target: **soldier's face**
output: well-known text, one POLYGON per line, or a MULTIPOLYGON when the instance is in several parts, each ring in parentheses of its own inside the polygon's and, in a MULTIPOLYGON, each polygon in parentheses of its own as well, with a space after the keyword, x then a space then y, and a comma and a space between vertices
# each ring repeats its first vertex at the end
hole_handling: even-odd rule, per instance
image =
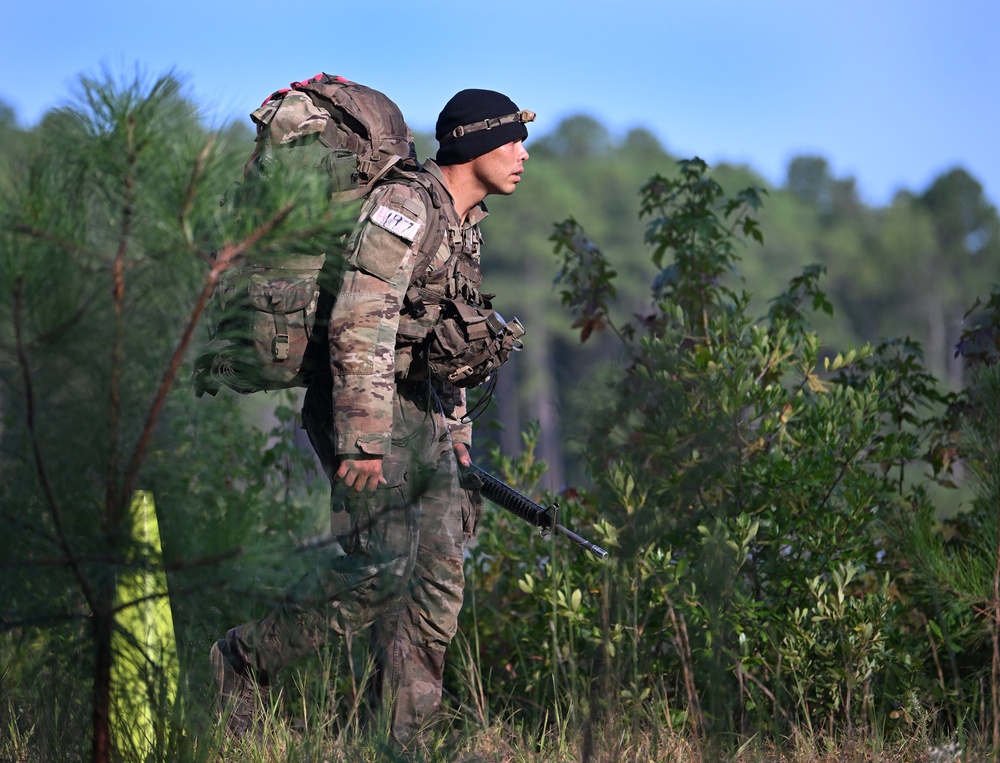
POLYGON ((512 194, 520 181, 524 168, 524 163, 530 156, 525 149, 522 141, 516 141, 501 146, 472 160, 474 173, 486 190, 487 195, 491 194, 508 195, 512 194))

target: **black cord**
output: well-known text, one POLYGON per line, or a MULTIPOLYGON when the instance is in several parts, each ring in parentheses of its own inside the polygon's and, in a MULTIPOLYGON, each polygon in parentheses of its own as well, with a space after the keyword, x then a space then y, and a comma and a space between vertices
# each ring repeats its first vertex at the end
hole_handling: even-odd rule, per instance
POLYGON ((497 382, 499 369, 490 376, 487 385, 486 390, 476 403, 473 409, 467 412, 466 417, 470 422, 474 421, 481 415, 485 413, 492 399, 497 382))

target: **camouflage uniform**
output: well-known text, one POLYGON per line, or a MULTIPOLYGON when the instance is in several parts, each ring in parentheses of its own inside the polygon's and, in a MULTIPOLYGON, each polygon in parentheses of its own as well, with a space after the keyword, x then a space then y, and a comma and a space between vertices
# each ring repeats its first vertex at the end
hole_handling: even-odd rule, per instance
MULTIPOLYGON (((465 412, 465 391, 439 381, 409 381, 426 375, 399 337, 400 314, 430 217, 441 213, 428 207, 427 193, 411 183, 393 182, 373 190, 347 247, 345 272, 329 320, 330 363, 308 387, 302 421, 331 481, 341 456, 348 454, 382 455, 386 485, 361 496, 337 482, 332 489, 332 518, 344 553, 305 577, 266 618, 228 631, 223 652, 237 671, 252 670, 258 682, 267 683, 285 664, 324 645, 331 632, 343 635, 370 626, 380 668, 375 692, 387 700, 394 737, 405 743, 440 705, 445 650, 455 635, 464 589, 463 553, 475 532, 481 508, 479 497, 461 488, 453 443, 471 444, 471 425, 461 422, 465 412)), ((440 186, 451 223, 426 272, 439 274, 457 251, 474 288, 478 287, 479 225, 486 213, 482 205, 473 209, 461 227, 444 185, 440 186)), ((440 169, 430 160, 424 167, 440 180, 440 169)))

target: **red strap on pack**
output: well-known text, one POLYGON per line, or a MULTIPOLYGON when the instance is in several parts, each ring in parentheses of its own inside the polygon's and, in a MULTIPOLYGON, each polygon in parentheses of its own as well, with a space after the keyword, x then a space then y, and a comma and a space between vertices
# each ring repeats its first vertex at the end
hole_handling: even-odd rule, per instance
MULTIPOLYGON (((276 91, 269 96, 262 102, 262 106, 270 101, 280 97, 294 89, 300 89, 312 83, 321 81, 328 76, 324 73, 320 73, 308 79, 298 82, 294 82, 290 83, 289 87, 280 89, 276 91)), ((330 78, 334 81, 344 83, 349 83, 349 80, 341 76, 337 75, 330 78)))

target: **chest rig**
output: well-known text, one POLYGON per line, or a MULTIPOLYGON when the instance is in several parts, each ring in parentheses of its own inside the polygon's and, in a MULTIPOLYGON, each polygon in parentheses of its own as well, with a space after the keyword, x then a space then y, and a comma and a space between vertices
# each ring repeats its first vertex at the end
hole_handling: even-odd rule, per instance
POLYGON ((424 241, 438 242, 436 252, 442 242, 447 243, 448 257, 444 264, 436 267, 430 262, 424 274, 415 278, 405 295, 397 335, 396 358, 396 377, 414 381, 429 378, 462 387, 475 387, 485 382, 509 357, 512 351, 520 350, 524 330, 517 318, 508 323, 491 307, 494 295, 481 293, 480 251, 482 239, 478 226, 463 227, 452 204, 443 202, 446 191, 430 172, 419 183, 426 190, 437 218, 437 230, 429 224, 424 241))

